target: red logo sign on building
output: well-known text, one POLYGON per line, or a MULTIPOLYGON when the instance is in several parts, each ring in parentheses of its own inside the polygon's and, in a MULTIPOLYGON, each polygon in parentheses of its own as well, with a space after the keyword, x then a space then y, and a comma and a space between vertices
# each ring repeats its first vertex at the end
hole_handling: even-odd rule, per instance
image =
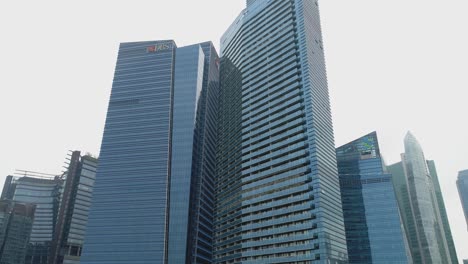
POLYGON ((157 47, 155 46, 150 46, 148 47, 147 48, 147 52, 156 52, 157 51, 157 47))

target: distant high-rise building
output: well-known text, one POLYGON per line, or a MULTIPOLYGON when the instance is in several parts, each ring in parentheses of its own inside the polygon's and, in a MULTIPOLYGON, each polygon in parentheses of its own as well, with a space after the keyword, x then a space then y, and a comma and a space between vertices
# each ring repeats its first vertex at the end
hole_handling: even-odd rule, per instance
POLYGON ((83 244, 86 231, 86 228, 91 201, 97 166, 97 159, 89 155, 82 156, 78 150, 71 153, 67 171, 62 176, 63 185, 61 189, 61 193, 59 207, 57 213, 57 217, 54 228, 54 233, 49 260, 49 264, 79 264, 83 244))
POLYGON ((213 218, 216 163, 218 72, 218 56, 211 42, 177 48, 173 40, 121 43, 119 52, 103 138, 87 233, 81 263, 86 264, 151 264, 212 263, 213 218))
POLYGON ((458 259, 452 234, 446 210, 445 204, 442 193, 435 164, 434 160, 427 160, 428 169, 430 174, 433 181, 435 191, 440 214, 444 230, 444 234, 447 244, 450 256, 449 256, 453 263, 458 263, 458 259))
POLYGON ((463 260, 463 264, 468 264, 468 260, 463 260))
POLYGON ((373 132, 336 149, 338 168, 340 179, 341 192, 349 260, 350 264, 368 264, 413 263, 406 243, 406 239, 401 220, 392 180, 392 175, 387 172, 381 155, 376 132, 373 132))
POLYGON ((246 8, 233 23, 221 39, 220 102, 218 165, 215 226, 215 243, 214 262, 219 264, 236 263, 347 263, 347 251, 336 159, 318 4, 315 0, 248 0, 246 8))
POLYGON ((0 200, 0 264, 24 264, 33 222, 35 210, 35 204, 20 203, 9 200, 0 200))
POLYGON ((81 156, 80 151, 73 151, 70 157, 66 172, 59 176, 54 176, 31 172, 26 172, 25 176, 8 176, 5 183, 2 194, 2 199, 10 199, 17 203, 29 203, 35 205, 35 214, 24 264, 79 264, 81 250, 83 243, 91 200, 97 164, 97 160, 89 155, 81 156))
POLYGON ((8 176, 5 183, 2 195, 5 199, 9 199, 16 202, 33 204, 36 206, 34 219, 33 223, 27 251, 25 264, 48 264, 50 251, 54 232, 55 225, 58 215, 58 210, 60 199, 60 191, 62 184, 62 180, 58 177, 44 177, 41 175, 27 175, 29 176, 19 177, 8 176))
POLYGON ((434 163, 426 160, 420 144, 412 134, 408 133, 405 138, 405 152, 402 156, 402 162, 389 166, 389 171, 393 174, 394 180, 394 184, 405 229, 414 263, 436 264, 441 263, 454 264, 458 262, 450 229, 448 223, 447 218, 440 188, 438 181, 434 163))
POLYGON ((460 171, 458 175, 457 185, 459 193, 460 198, 464 212, 467 225, 468 227, 468 170, 463 170, 465 171, 460 171))

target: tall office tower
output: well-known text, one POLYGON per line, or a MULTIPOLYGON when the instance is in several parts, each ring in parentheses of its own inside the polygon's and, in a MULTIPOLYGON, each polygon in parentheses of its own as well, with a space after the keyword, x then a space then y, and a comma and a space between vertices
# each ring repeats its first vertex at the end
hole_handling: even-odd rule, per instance
POLYGON ((427 160, 428 169, 431 176, 432 177, 438 205, 443 226, 445 239, 446 239, 450 257, 453 263, 458 263, 458 259, 452 234, 446 210, 445 203, 443 197, 441 188, 439 183, 438 176, 434 160, 427 160))
POLYGON ((336 159, 318 6, 317 0, 249 0, 246 7, 221 39, 222 56, 220 71, 220 109, 217 190, 215 224, 215 263, 347 263, 347 251, 336 159))
POLYGON ((463 260, 463 264, 468 264, 468 260, 463 260))
POLYGON ((5 264, 24 264, 30 235, 31 233, 35 210, 35 204, 19 203, 9 200, 0 200, 0 263, 5 264))
POLYGON ((103 138, 87 233, 81 260, 81 264, 110 264, 211 263, 212 253, 212 225, 215 166, 215 154, 218 84, 217 53, 210 42, 178 48, 172 40, 122 43, 119 52, 103 138))
POLYGON ((2 197, 21 203, 30 203, 36 205, 35 214, 30 238, 26 256, 25 264, 48 264, 48 259, 53 237, 54 229, 58 214, 58 210, 60 197, 60 189, 62 185, 62 180, 58 177, 45 177, 41 175, 35 175, 31 174, 24 177, 18 177, 8 176, 5 183, 2 197))
POLYGON ((57 217, 54 227, 54 234, 48 264, 79 264, 86 228, 91 201, 97 165, 97 159, 89 155, 81 156, 80 151, 73 151, 70 155, 67 171, 63 174, 62 179, 63 184, 61 188, 60 202, 57 211, 57 217))
POLYGON ((389 166, 389 170, 393 175, 395 188, 403 221, 411 252, 414 262, 427 264, 434 263, 458 263, 450 232, 447 221, 443 222, 446 217, 445 208, 440 206, 443 202, 437 177, 433 163, 426 161, 421 146, 412 134, 408 133, 405 138, 405 152, 402 156, 402 162, 389 166))
POLYGON ((406 243, 406 239, 392 182, 392 175, 387 172, 381 156, 376 131, 336 149, 338 168, 340 179, 341 192, 349 260, 350 264, 368 264, 413 263, 406 243))
POLYGON ((459 172, 457 182, 457 186, 459 193, 460 198, 464 212, 467 225, 468 227, 468 170, 464 170, 459 172))

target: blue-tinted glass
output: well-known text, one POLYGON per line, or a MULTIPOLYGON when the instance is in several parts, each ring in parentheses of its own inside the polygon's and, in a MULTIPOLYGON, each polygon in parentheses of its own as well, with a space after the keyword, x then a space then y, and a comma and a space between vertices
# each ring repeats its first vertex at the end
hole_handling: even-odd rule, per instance
POLYGON ((5 264, 24 264, 25 262, 29 239, 32 229, 33 220, 36 206, 34 204, 22 203, 9 200, 0 200, 0 263, 5 264))
POLYGON ((197 133, 197 106, 199 102, 203 84, 204 56, 202 49, 199 45, 195 45, 177 49, 176 59, 174 91, 174 103, 173 118, 171 176, 170 207, 169 237, 168 246, 168 264, 185 263, 188 258, 186 245, 188 244, 189 236, 189 210, 192 178, 197 178, 197 166, 195 158, 193 154, 197 145, 194 146, 194 140, 198 137, 197 133))
POLYGON ((92 205, 81 263, 86 264, 115 264, 119 263, 136 264, 163 263, 165 256, 167 230, 168 190, 170 166, 172 100, 173 94, 172 84, 174 67, 175 45, 172 41, 154 41, 150 42, 124 43, 120 46, 101 149, 99 166, 97 172, 92 205))
POLYGON ((461 199, 467 224, 468 226, 468 170, 465 170, 460 172, 458 177, 457 184, 459 192, 460 198, 461 199))
POLYGON ((318 7, 315 1, 289 0, 249 0, 245 9, 224 35, 221 41, 222 55, 220 73, 220 105, 218 167, 215 232, 215 263, 311 263, 346 263, 347 254, 334 145, 318 7))
POLYGON ((62 183, 58 178, 52 179, 42 179, 30 177, 20 177, 15 182, 15 187, 13 199, 15 201, 35 204, 36 206, 35 214, 26 257, 26 263, 31 264, 48 264, 49 254, 55 226, 54 225, 58 212, 60 189, 62 183))
MULTIPOLYGON (((83 264, 104 263, 140 264, 145 263, 211 263, 213 226, 215 161, 216 157, 218 80, 217 55, 211 41, 177 49, 171 40, 121 44, 101 150, 100 159, 82 260, 83 264)), ((92 184, 91 179, 83 178, 83 184, 92 184)))
POLYGON ((336 149, 340 179, 341 193, 349 258, 349 263, 362 264, 379 264, 393 263, 398 264, 411 263, 411 259, 408 255, 397 202, 392 181, 392 176, 386 172, 380 154, 376 133, 374 132, 336 149))

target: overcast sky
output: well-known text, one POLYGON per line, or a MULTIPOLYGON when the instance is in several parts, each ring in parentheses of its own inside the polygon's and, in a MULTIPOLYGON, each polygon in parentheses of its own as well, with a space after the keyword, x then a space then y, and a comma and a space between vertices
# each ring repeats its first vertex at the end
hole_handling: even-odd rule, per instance
MULTIPOLYGON (((161 1, 83 0, 79 1, 43 0, 39 1, 0 1, 0 188, 3 184, 4 177, 18 169, 57 173, 61 171, 68 150, 79 150, 98 154, 100 146, 119 42, 166 39, 174 39, 179 46, 210 40, 218 47, 220 37, 245 5, 244 0, 181 0, 161 1)), ((457 171, 468 168, 468 12, 468 0, 400 0, 386 1, 364 0, 347 1, 339 0, 320 0, 324 41, 337 147, 372 131, 377 130, 383 154, 388 164, 399 161, 405 133, 410 129, 421 143, 427 158, 435 160, 458 253, 461 258, 468 258, 468 233, 456 187, 457 171)))

